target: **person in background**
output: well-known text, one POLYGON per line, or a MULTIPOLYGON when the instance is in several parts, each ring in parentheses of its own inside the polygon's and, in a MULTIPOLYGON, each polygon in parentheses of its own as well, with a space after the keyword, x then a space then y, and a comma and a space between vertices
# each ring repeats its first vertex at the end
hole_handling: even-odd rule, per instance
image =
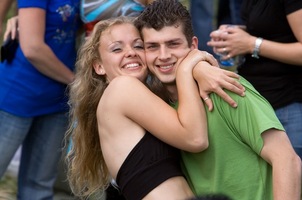
POLYGON ((302 19, 302 1, 298 0, 293 1, 289 0, 276 1, 272 0, 264 0, 262 1, 245 1, 242 6, 242 18, 245 23, 245 29, 239 28, 228 28, 221 26, 219 30, 211 33, 212 40, 207 43, 219 52, 227 52, 227 57, 232 57, 238 55, 245 55, 246 62, 238 68, 238 73, 244 77, 253 84, 256 89, 268 100, 275 110, 276 114, 283 125, 294 148, 298 155, 302 158, 302 66, 302 19), (229 34, 222 34, 222 30, 226 30, 229 34))
POLYGON ((222 24, 242 24, 240 16, 240 7, 243 0, 213 0, 209 1, 203 0, 190 0, 190 11, 192 18, 192 23, 195 35, 199 38, 199 44, 198 49, 203 50, 215 55, 212 48, 207 45, 207 43, 210 39, 210 33, 218 28, 222 24))
POLYGON ((129 0, 109 1, 105 1, 85 0, 81 0, 81 18, 84 24, 85 30, 85 34, 86 36, 90 35, 91 32, 95 24, 99 21, 115 17, 122 16, 136 17, 137 16, 142 12, 144 8, 147 4, 152 2, 154 0, 129 0))
MULTIPOLYGON (((301 200, 301 160, 294 150, 282 125, 275 114, 274 110, 266 99, 258 93, 252 85, 241 76, 239 80, 245 87, 245 98, 231 95, 238 103, 236 110, 231 108, 214 93, 203 100, 213 99, 214 108, 212 112, 207 111, 209 146, 206 150, 198 153, 182 152, 183 169, 190 185, 195 195, 216 194, 224 194, 233 199, 247 200, 251 199, 280 200, 301 200)), ((183 59, 192 49, 196 49, 198 41, 193 32, 190 15, 187 9, 175 0, 157 0, 146 7, 142 14, 138 17, 135 23, 141 33, 145 47, 147 65, 152 74, 160 80, 169 93, 171 105, 177 109, 179 99, 175 77, 179 61, 183 59)))
MULTIPOLYGON (((165 102, 168 98, 161 99, 150 91, 146 82, 148 71, 145 62, 145 55, 143 42, 137 29, 129 18, 120 17, 98 22, 94 27, 93 31, 80 49, 76 66, 76 75, 75 80, 70 86, 71 122, 69 132, 73 144, 67 158, 69 165, 69 181, 75 195, 84 198, 88 197, 98 190, 104 190, 108 185, 111 178, 115 180, 123 195, 128 199, 139 200, 144 198, 149 199, 184 199, 191 198, 193 194, 186 182, 180 168, 179 151, 169 145, 188 151, 196 152, 204 149, 208 146, 207 137, 206 116, 192 72, 195 65, 203 70, 204 61, 210 54, 197 51, 190 53, 180 66, 177 73, 177 79, 179 86, 180 105, 177 112, 165 102)), ((159 92, 159 96, 166 97, 165 93, 159 92)), ((219 64, 210 56, 216 66, 219 64)), ((231 74, 236 78, 236 74, 231 74)))
POLYGON ((0 151, 2 155, 0 159, 0 177, 2 177, 7 167, 19 146, 22 145, 22 152, 18 178, 18 189, 17 193, 18 199, 30 200, 53 199, 53 186, 56 179, 58 163, 61 156, 63 141, 68 125, 68 110, 66 90, 66 86, 74 80, 74 75, 73 70, 76 57, 76 50, 75 46, 76 34, 80 24, 79 11, 79 1, 58 1, 18 0, 19 28, 19 40, 20 44, 17 49, 15 57, 10 63, 6 61, 0 64, 0 151))

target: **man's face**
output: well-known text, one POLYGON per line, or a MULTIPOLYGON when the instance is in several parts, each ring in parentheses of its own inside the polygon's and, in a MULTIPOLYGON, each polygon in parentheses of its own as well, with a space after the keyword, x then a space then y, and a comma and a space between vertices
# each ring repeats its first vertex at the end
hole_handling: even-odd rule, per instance
POLYGON ((176 72, 178 66, 180 62, 187 54, 192 48, 196 48, 194 43, 191 48, 190 48, 185 36, 182 31, 182 26, 168 26, 158 31, 152 28, 143 28, 142 31, 145 47, 146 59, 147 65, 150 70, 154 75, 158 77, 161 82, 166 85, 175 84, 176 72))

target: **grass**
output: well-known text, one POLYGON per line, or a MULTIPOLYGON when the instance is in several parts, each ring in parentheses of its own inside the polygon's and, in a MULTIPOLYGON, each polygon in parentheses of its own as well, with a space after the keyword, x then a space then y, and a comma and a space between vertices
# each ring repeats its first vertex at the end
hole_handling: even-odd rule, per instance
POLYGON ((0 182, 0 199, 10 200, 14 200, 16 199, 17 187, 17 182, 16 177, 14 177, 8 174, 5 174, 2 178, 0 182))

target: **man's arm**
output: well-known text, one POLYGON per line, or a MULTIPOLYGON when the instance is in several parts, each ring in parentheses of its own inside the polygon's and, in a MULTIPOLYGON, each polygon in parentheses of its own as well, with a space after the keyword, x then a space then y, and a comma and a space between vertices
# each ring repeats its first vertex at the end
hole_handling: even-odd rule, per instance
POLYGON ((301 160, 299 156, 295 152, 285 132, 278 130, 274 129, 270 129, 261 134, 264 141, 264 145, 261 153, 261 157, 265 159, 269 163, 272 165, 273 173, 273 190, 274 200, 300 200, 301 196, 301 160))

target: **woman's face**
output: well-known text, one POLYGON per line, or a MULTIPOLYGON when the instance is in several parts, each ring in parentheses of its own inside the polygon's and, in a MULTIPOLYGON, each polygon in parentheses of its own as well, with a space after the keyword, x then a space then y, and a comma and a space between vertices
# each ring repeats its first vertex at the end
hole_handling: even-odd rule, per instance
POLYGON ((97 74, 104 75, 106 74, 108 80, 110 81, 118 76, 125 75, 132 76, 137 78, 142 81, 145 81, 148 73, 146 64, 145 59, 145 54, 142 40, 137 29, 136 29, 134 25, 125 23, 123 24, 113 25, 103 32, 100 38, 100 45, 98 49, 101 59, 99 62, 94 64, 94 67, 97 74))

